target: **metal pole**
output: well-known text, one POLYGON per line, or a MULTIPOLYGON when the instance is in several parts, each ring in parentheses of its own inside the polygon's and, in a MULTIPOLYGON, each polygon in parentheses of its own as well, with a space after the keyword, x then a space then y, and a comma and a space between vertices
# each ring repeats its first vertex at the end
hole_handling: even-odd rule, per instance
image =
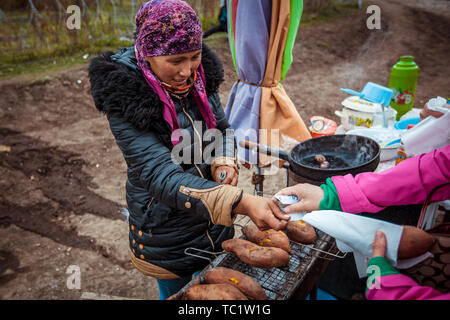
POLYGON ((261 174, 261 169, 260 167, 256 165, 255 168, 254 176, 253 177, 255 188, 255 195, 258 196, 263 196, 263 187, 264 175, 261 174))

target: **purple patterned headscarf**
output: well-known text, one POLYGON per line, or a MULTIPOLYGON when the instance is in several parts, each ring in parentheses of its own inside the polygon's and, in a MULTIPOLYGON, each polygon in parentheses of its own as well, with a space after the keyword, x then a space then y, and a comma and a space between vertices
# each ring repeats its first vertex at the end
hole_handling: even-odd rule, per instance
MULTIPOLYGON (((135 51, 138 64, 148 84, 158 95, 161 100, 164 104, 163 117, 170 124, 172 131, 179 129, 179 125, 174 104, 168 92, 151 70, 149 65, 145 58, 149 56, 161 56, 179 54, 198 50, 202 48, 202 33, 200 20, 195 12, 186 2, 179 0, 151 0, 143 4, 140 8, 135 18, 137 35, 135 43, 135 51)), ((215 119, 208 102, 205 87, 205 77, 202 64, 200 64, 197 70, 197 78, 193 85, 192 93, 208 128, 211 129, 215 128, 215 119)), ((175 145, 180 141, 180 138, 172 137, 172 144, 175 145)))

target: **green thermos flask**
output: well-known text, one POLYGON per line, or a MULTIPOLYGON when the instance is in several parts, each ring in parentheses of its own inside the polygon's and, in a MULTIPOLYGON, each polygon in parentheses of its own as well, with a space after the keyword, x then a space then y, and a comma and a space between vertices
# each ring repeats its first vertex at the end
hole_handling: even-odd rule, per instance
POLYGON ((414 100, 418 76, 420 69, 414 61, 414 56, 401 56, 400 59, 391 69, 388 87, 394 91, 391 101, 390 106, 397 111, 397 121, 403 115, 412 109, 414 105, 414 100))

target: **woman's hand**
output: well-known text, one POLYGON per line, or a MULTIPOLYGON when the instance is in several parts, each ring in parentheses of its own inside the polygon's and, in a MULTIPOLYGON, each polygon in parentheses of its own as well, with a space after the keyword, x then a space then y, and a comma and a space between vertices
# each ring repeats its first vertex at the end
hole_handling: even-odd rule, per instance
POLYGON ((214 173, 214 177, 213 177, 215 181, 224 184, 228 184, 233 186, 237 186, 238 182, 238 178, 239 176, 235 169, 233 167, 227 166, 221 166, 217 167, 214 173), (226 173, 226 178, 223 180, 221 180, 220 175, 222 172, 226 173))
MULTIPOLYGON (((306 184, 300 184, 282 189, 275 195, 295 195, 300 201, 297 203, 289 205, 284 208, 284 213, 288 214, 298 212, 310 212, 315 210, 319 210, 319 205, 321 201, 324 197, 324 191, 320 187, 310 184, 304 183, 306 184)), ((272 201, 276 203, 274 199, 272 201)))
POLYGON ((377 256, 383 257, 385 256, 386 248, 387 244, 385 235, 382 231, 378 230, 377 230, 375 234, 375 238, 373 243, 372 246, 372 257, 379 257, 377 256))
POLYGON ((285 228, 290 217, 282 212, 280 208, 274 203, 269 199, 262 197, 255 196, 244 193, 242 198, 238 205, 232 212, 236 214, 248 215, 258 228, 263 230, 271 228, 272 229, 279 230, 285 228))
MULTIPOLYGON (((428 109, 428 101, 424 106, 422 110, 420 112, 420 122, 429 116, 434 116, 432 117, 438 118, 442 116, 444 114, 441 112, 437 111, 428 109)), ((446 104, 445 103, 445 107, 450 108, 450 105, 446 104)))

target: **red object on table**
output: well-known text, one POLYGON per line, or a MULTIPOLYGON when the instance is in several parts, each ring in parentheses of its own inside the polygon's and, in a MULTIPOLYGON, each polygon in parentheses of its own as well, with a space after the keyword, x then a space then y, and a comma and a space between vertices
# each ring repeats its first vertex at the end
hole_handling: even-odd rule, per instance
POLYGON ((337 126, 336 122, 330 119, 320 116, 314 116, 310 118, 311 124, 309 128, 312 137, 318 137, 328 135, 332 135, 336 132, 337 128, 337 126))

